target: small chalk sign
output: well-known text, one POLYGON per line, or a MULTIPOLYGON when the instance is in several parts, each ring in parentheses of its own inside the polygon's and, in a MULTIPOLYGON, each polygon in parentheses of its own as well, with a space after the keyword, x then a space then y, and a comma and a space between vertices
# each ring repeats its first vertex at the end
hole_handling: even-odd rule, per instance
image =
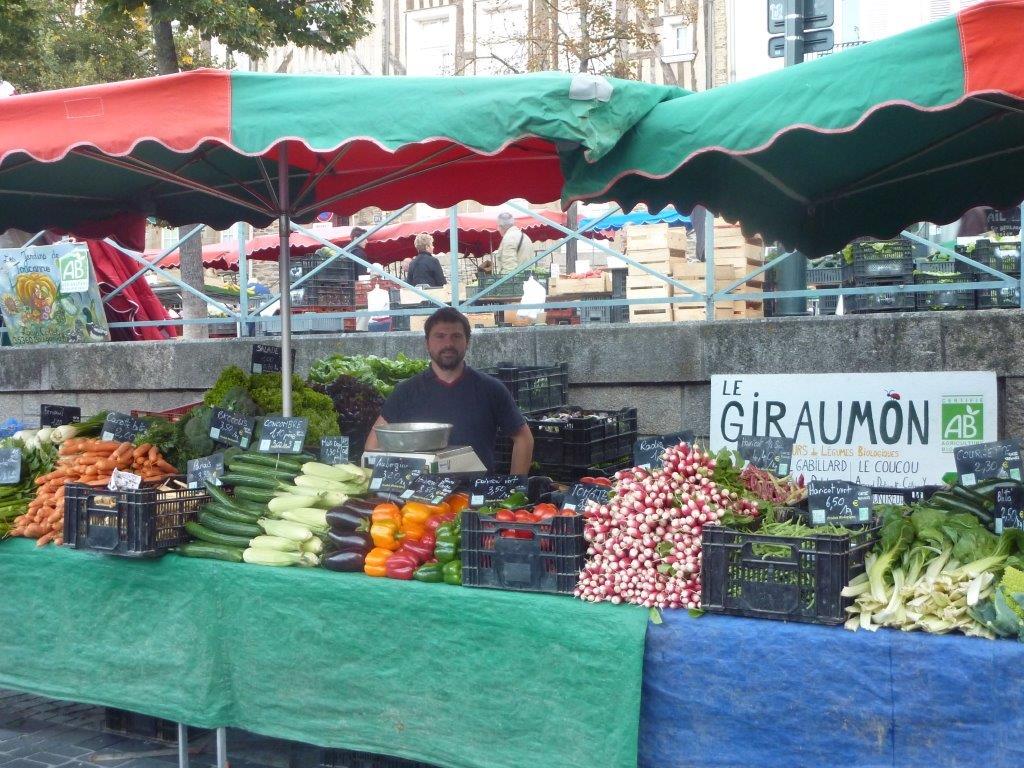
POLYGON ((689 430, 680 432, 657 436, 642 437, 635 442, 633 452, 634 466, 648 469, 654 466, 660 466, 662 459, 662 455, 668 447, 677 445, 681 442, 692 444, 694 440, 694 434, 689 430))
POLYGON ((1020 452, 1020 444, 1018 440, 1005 440, 954 448, 954 458, 962 485, 972 485, 982 480, 994 478, 1022 480, 1020 452))
POLYGON ((223 409, 214 407, 211 416, 210 438, 222 444, 237 446, 244 449, 249 447, 254 431, 255 419, 223 409))
POLYGON ((870 522, 872 510, 872 496, 870 487, 842 480, 813 481, 808 484, 808 503, 812 526, 827 525, 836 525, 853 526, 864 525, 870 522))
POLYGON ((450 475, 425 474, 414 478, 409 486, 400 496, 404 500, 412 500, 434 505, 439 504, 454 492, 459 483, 458 479, 450 475))
POLYGON ((528 486, 528 479, 522 475, 489 475, 474 479, 471 493, 470 506, 477 507, 506 499, 518 490, 526 493, 528 486))
MULTIPOLYGON (((281 372, 283 356, 281 348, 275 345, 259 344, 253 344, 250 369, 252 373, 264 373, 281 372)), ((294 372, 295 350, 291 350, 292 369, 294 372)))
POLYGON ((187 462, 187 484, 190 489, 199 488, 205 486, 206 482, 211 482, 216 485, 222 485, 219 479, 224 473, 224 454, 218 452, 206 457, 194 459, 187 462))
POLYGON ((104 441, 123 442, 132 442, 140 434, 146 430, 147 426, 146 422, 138 418, 119 412, 108 412, 101 431, 101 436, 104 441))
POLYGON ((593 501, 600 505, 606 503, 612 494, 612 489, 605 486, 586 483, 578 483, 572 487, 566 495, 562 506, 562 510, 583 512, 587 507, 589 501, 593 501))
POLYGON ((794 441, 791 437, 740 435, 737 446, 737 451, 741 457, 754 466, 766 470, 779 477, 789 476, 790 471, 794 441))
POLYGON ((399 495, 407 490, 415 478, 422 474, 427 464, 426 459, 420 458, 389 456, 380 456, 374 465, 369 486, 369 490, 382 494, 399 495))
POLYGON ((76 424, 81 422, 81 408, 74 406, 67 406, 45 403, 40 405, 40 426, 52 428, 69 424, 76 424))
POLYGON ((14 485, 19 483, 21 479, 22 457, 20 448, 7 448, 5 449, 0 449, 0 485, 14 485))
POLYGON ((140 475, 127 472, 118 469, 114 469, 107 487, 112 491, 116 491, 137 490, 141 485, 142 479, 140 475))
POLYGON ((347 436, 328 436, 321 439, 320 456, 320 461, 325 464, 334 465, 345 464, 349 463, 350 438, 347 436))
POLYGON ((296 454, 302 452, 308 428, 308 419, 304 417, 268 417, 261 420, 259 426, 258 451, 262 453, 279 453, 296 454))
POLYGON ((994 532, 999 535, 1005 530, 1014 528, 1024 530, 1024 486, 1018 484, 1013 486, 1001 487, 996 490, 994 516, 994 532))

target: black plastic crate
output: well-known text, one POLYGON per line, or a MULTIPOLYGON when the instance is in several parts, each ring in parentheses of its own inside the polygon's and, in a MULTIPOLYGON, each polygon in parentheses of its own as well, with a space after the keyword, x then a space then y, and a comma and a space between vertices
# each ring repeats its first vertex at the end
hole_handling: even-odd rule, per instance
POLYGON ((581 321, 584 324, 599 323, 607 323, 611 322, 612 311, 613 307, 609 306, 589 306, 580 309, 581 321))
POLYGON ((629 317, 630 307, 626 305, 624 306, 615 306, 611 307, 610 320, 611 323, 629 323, 629 317))
POLYGON ((500 380, 509 391, 520 410, 527 413, 559 407, 566 405, 568 394, 568 363, 539 366, 519 366, 504 362, 484 371, 500 380))
POLYGON ((622 298, 626 297, 626 292, 628 269, 626 268, 608 270, 612 277, 612 285, 611 298, 622 298))
MULTIPOLYGON (((978 239, 972 246, 962 245, 956 246, 956 252, 984 265, 1010 275, 1020 275, 1020 252, 1018 244, 1011 247, 985 239, 978 239)), ((966 264, 960 264, 957 269, 962 272, 975 272, 987 279, 990 275, 966 264)))
POLYGON ((976 299, 973 291, 967 290, 955 290, 957 286, 974 283, 974 275, 955 273, 951 273, 942 276, 916 273, 915 285, 937 284, 935 290, 915 294, 916 306, 918 311, 968 310, 976 308, 976 299))
POLYGON ((586 560, 586 545, 583 535, 583 515, 555 517, 541 523, 523 523, 500 521, 467 509, 462 514, 461 546, 462 550, 462 577, 464 586, 572 595, 586 560), (520 538, 525 532, 532 534, 532 538, 520 538))
POLYGON ((973 272, 973 268, 964 263, 952 260, 937 261, 926 259, 915 259, 915 274, 921 273, 940 274, 958 273, 969 274, 973 272))
POLYGON ((837 267, 822 267, 808 268, 806 275, 806 282, 808 286, 831 287, 838 287, 844 284, 847 278, 844 267, 839 266, 837 267))
MULTIPOLYGON (((327 277, 352 281, 356 280, 356 263, 343 255, 341 255, 318 273, 316 277, 327 277)), ((315 252, 293 260, 293 270, 301 270, 301 274, 306 274, 325 262, 333 255, 328 249, 322 248, 315 252)))
POLYGON ((879 312, 912 311, 916 310, 916 302, 914 294, 910 293, 885 292, 875 294, 846 296, 844 302, 850 313, 868 313, 879 312))
POLYGON ((542 466, 540 473, 549 477, 556 482, 571 485, 575 484, 583 477, 605 477, 611 479, 620 470, 629 469, 634 466, 632 456, 626 455, 613 461, 604 463, 598 466, 581 467, 565 466, 542 466))
POLYGON ((178 738, 178 730, 177 723, 173 721, 114 708, 106 707, 104 713, 104 730, 113 733, 130 736, 135 736, 170 743, 176 743, 178 738))
POLYGON ((838 296, 822 296, 817 298, 819 315, 835 315, 838 304, 838 296))
MULTIPOLYGON (((523 294, 523 285, 531 275, 547 290, 549 281, 548 277, 526 271, 513 276, 494 290, 488 293, 484 298, 490 297, 495 298, 503 297, 504 298, 511 297, 520 298, 523 294)), ((478 273, 478 290, 481 291, 502 279, 503 275, 484 273, 478 273)))
POLYGON ((991 210, 987 215, 987 229, 1001 236, 1018 234, 1021 229, 1021 216, 1019 207, 1002 211, 991 210))
POLYGON ((430 764, 400 758, 347 750, 335 749, 325 749, 322 753, 319 763, 319 768, 437 768, 430 764))
MULTIPOLYGON (((211 499, 206 489, 187 489, 161 490, 153 486, 144 486, 137 490, 113 491, 73 483, 66 486, 63 536, 66 545, 74 548, 127 557, 150 557, 157 556, 189 539, 184 529, 185 523, 196 519, 196 512, 211 499)), ((184 475, 169 479, 184 483, 184 475)))
POLYGON ((616 411, 595 411, 576 408, 554 408, 545 412, 533 414, 527 419, 534 438, 534 459, 543 467, 570 467, 587 468, 618 460, 622 457, 630 454, 637 435, 637 408, 626 408, 616 411))
MULTIPOLYGON (((1007 287, 999 289, 990 289, 978 291, 976 295, 977 305, 978 309, 994 309, 999 308, 1020 309, 1020 291, 1019 287, 1007 287)), ((980 277, 981 280, 986 280, 986 277, 980 277)))
POLYGON ((911 244, 903 238, 889 241, 863 241, 852 244, 853 256, 852 266, 846 270, 847 276, 851 278, 856 286, 869 282, 901 278, 912 274, 914 269, 914 261, 911 244))
POLYGON ((914 487, 871 487, 873 504, 910 505, 930 498, 932 494, 942 489, 942 486, 918 486, 914 487))

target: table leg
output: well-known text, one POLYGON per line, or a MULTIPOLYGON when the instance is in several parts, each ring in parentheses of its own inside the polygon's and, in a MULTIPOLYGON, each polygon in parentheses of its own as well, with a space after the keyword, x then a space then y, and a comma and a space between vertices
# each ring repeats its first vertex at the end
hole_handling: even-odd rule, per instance
POLYGON ((183 723, 177 723, 178 735, 178 754, 179 768, 189 768, 188 737, 188 726, 183 723))
POLYGON ((225 727, 216 728, 216 746, 217 768, 227 768, 227 754, 226 731, 225 727))

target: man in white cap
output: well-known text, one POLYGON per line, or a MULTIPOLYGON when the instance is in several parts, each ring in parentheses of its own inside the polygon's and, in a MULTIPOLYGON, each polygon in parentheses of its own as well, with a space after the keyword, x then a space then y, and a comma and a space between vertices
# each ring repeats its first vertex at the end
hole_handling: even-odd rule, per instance
POLYGON ((503 211, 498 217, 498 228, 503 237, 494 257, 493 270, 495 274, 505 274, 511 272, 521 263, 528 261, 533 255, 532 241, 516 225, 512 214, 503 211))

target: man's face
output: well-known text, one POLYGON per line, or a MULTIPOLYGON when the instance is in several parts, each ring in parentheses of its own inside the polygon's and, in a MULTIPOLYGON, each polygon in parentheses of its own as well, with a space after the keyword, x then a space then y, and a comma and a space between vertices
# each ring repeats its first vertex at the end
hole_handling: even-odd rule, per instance
POLYGON ((431 360, 444 370, 456 370, 463 361, 467 351, 469 342, 460 323, 439 322, 433 326, 426 343, 428 354, 431 360))

